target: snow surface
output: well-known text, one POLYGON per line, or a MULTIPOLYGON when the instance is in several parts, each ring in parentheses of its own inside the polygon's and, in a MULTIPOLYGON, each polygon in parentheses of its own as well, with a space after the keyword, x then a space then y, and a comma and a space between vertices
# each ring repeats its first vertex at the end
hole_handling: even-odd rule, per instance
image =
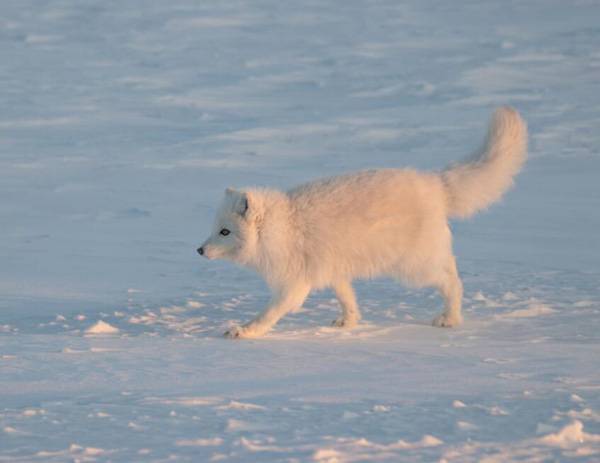
POLYGON ((595 1, 349 1, 255 2, 4 0, 0 8, 0 461, 236 461, 240 462, 473 461, 600 461, 600 213, 600 5, 595 1), (220 336, 232 324, 249 320, 265 305, 269 294, 258 276, 227 263, 202 260, 194 251, 209 231, 217 201, 226 186, 263 185, 286 187, 312 178, 369 167, 402 166, 436 169, 471 152, 480 142, 494 106, 514 104, 530 124, 530 161, 503 203, 467 222, 453 222, 459 266, 465 285, 465 325, 455 330, 435 329, 428 324, 441 305, 433 291, 405 289, 388 279, 356 284, 365 322, 351 333, 327 327, 339 310, 329 291, 314 294, 300 311, 287 317, 264 339, 234 342, 220 336), (110 336, 86 335, 93 326, 114 329, 110 336))

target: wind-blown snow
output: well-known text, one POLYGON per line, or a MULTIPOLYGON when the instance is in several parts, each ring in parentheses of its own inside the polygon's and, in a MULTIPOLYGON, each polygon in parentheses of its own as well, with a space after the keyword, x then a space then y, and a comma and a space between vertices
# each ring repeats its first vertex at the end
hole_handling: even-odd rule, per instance
POLYGON ((595 461, 600 460, 600 286, 600 130, 600 7, 595 1, 460 2, 411 1, 191 2, 24 0, 0 2, 0 462, 124 461, 349 462, 355 461, 426 462, 595 461), (313 294, 299 312, 287 316, 266 338, 233 343, 220 337, 230 326, 250 319, 267 303, 268 291, 256 275, 226 263, 204 261, 194 251, 209 232, 217 202, 227 186, 264 185, 284 188, 315 177, 366 168, 405 166, 436 170, 471 152, 480 144, 493 108, 513 104, 528 122, 531 135, 529 161, 502 203, 467 222, 453 222, 457 260, 465 286, 465 326, 449 331, 428 326, 442 303, 431 291, 407 289, 390 280, 357 283, 356 287, 365 322, 351 332, 328 327, 339 311, 330 291, 313 294))

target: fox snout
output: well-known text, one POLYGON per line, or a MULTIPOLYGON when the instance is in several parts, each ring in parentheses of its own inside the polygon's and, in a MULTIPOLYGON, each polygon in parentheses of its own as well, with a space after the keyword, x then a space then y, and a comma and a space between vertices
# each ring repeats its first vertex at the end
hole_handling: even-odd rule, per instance
POLYGON ((212 260, 219 257, 221 255, 220 254, 216 248, 212 245, 205 243, 204 243, 196 250, 199 255, 210 260, 212 260))

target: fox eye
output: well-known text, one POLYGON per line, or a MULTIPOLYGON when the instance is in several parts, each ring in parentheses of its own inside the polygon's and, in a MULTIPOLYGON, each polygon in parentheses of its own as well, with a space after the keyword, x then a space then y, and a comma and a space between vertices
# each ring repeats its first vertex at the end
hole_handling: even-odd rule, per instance
POLYGON ((229 230, 225 228, 223 228, 222 230, 221 228, 220 235, 225 236, 229 235, 230 234, 230 230, 229 230))

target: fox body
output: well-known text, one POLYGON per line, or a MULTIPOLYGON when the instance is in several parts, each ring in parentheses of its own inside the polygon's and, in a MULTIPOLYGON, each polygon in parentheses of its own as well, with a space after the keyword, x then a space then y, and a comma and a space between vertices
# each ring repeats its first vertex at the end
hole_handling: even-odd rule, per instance
POLYGON ((412 286, 437 288, 444 300, 444 311, 432 321, 435 326, 452 327, 461 323, 462 284, 458 274, 452 248, 452 239, 448 218, 466 218, 499 199, 510 186, 526 157, 527 131, 525 124, 515 110, 505 107, 495 111, 484 146, 473 157, 440 172, 420 172, 408 169, 384 169, 363 171, 314 181, 284 192, 265 188, 250 188, 239 191, 228 188, 217 215, 212 234, 197 251, 209 259, 222 258, 253 268, 264 277, 272 292, 271 302, 259 316, 243 326, 236 326, 225 334, 230 337, 257 337, 266 333, 286 312, 299 308, 312 289, 332 287, 343 311, 333 325, 346 328, 354 327, 361 317, 351 284, 353 279, 392 276, 412 286))

